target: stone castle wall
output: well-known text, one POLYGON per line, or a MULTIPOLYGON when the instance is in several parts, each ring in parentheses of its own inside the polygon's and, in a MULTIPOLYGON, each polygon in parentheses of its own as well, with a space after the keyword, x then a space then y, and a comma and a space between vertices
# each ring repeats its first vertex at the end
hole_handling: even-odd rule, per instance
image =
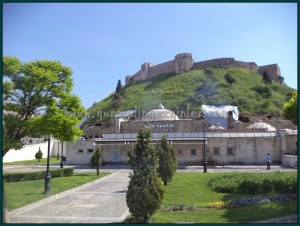
POLYGON ((278 76, 281 74, 279 66, 276 64, 272 64, 263 66, 259 66, 254 62, 247 62, 237 61, 233 58, 220 58, 203 61, 197 62, 193 61, 192 54, 188 53, 183 53, 175 56, 175 59, 158 65, 153 65, 149 63, 145 63, 141 65, 141 69, 133 75, 129 75, 125 77, 125 84, 127 85, 132 84, 136 82, 141 81, 160 75, 173 73, 178 74, 192 70, 200 70, 209 67, 224 68, 237 67, 247 69, 262 74, 266 72, 271 76, 272 80, 278 81, 278 76))
POLYGON ((276 64, 270 64, 272 65, 267 65, 259 67, 258 73, 262 74, 266 71, 271 77, 272 80, 277 81, 279 80, 279 77, 277 77, 281 74, 279 66, 276 64))
POLYGON ((126 85, 131 84, 135 82, 141 81, 163 74, 168 74, 173 73, 178 74, 184 72, 186 72, 192 69, 194 62, 192 56, 192 54, 185 53, 176 55, 174 60, 153 66, 152 64, 148 63, 147 62, 141 65, 141 70, 140 70, 132 76, 129 75, 125 77, 125 81, 126 85))

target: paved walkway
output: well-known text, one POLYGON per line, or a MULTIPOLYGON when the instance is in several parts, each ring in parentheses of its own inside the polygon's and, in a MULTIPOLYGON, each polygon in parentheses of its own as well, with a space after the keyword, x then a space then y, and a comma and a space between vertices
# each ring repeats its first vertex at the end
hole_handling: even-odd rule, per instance
MULTIPOLYGON (((126 218, 129 213, 126 201, 126 193, 129 182, 129 171, 128 166, 106 166, 101 169, 102 172, 111 172, 112 174, 94 181, 37 202, 9 212, 10 223, 116 223, 121 222, 126 218)), ((279 166, 272 166, 270 170, 266 170, 266 166, 258 166, 254 165, 248 166, 240 165, 242 166, 233 165, 231 166, 226 166, 208 167, 207 173, 222 172, 261 172, 284 171, 297 171, 297 169, 290 168, 286 168, 279 166)), ((24 171, 37 171, 46 166, 3 165, 3 172, 24 171)), ((252 223, 298 223, 297 215, 261 221, 252 223)), ((191 166, 178 169, 178 172, 203 172, 203 166, 191 166)), ((76 172, 95 172, 95 170, 85 166, 74 166, 76 172)), ((60 165, 54 165, 55 169, 60 165)))
POLYGON ((266 220, 254 222, 252 223, 298 223, 298 215, 291 215, 293 216, 289 216, 278 218, 277 218, 266 220))
POLYGON ((129 213, 126 203, 126 193, 129 180, 129 170, 123 169, 97 180, 78 187, 48 198, 26 206, 9 212, 9 217, 10 223, 110 223, 121 222, 126 218, 129 213))

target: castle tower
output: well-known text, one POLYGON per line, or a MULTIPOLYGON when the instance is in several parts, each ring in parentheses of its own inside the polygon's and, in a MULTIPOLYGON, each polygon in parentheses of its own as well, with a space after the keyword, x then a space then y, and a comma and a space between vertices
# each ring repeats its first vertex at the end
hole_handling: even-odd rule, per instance
POLYGON ((127 75, 125 78, 125 85, 127 85, 131 83, 132 81, 132 76, 131 75, 127 75))
POLYGON ((184 72, 190 71, 192 69, 194 62, 193 57, 192 59, 192 54, 188 53, 183 53, 175 56, 175 73, 178 74, 184 72))
POLYGON ((145 62, 145 63, 141 65, 141 71, 149 71, 149 70, 152 65, 153 64, 151 64, 147 62, 145 62))

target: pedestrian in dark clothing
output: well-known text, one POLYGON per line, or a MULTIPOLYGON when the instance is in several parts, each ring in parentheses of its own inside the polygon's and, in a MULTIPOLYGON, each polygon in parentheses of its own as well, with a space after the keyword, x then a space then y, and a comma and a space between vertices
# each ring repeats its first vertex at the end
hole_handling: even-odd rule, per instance
POLYGON ((271 169, 270 168, 270 165, 272 161, 271 160, 270 154, 268 153, 266 157, 267 163, 267 170, 271 169))

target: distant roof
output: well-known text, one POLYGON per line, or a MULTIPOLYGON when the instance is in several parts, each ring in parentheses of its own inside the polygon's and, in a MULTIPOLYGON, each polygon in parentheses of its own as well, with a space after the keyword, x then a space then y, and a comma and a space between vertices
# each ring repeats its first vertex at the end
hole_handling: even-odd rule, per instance
POLYGON ((237 106, 225 105, 219 106, 205 105, 201 105, 202 110, 203 114, 207 117, 221 117, 225 118, 229 117, 227 115, 229 111, 232 111, 233 113, 233 117, 237 122, 239 113, 237 106))
POLYGON ((169 110, 164 108, 164 107, 161 103, 159 104, 158 104, 156 108, 146 113, 144 117, 143 116, 142 121, 172 121, 177 120, 179 119, 177 115, 173 112, 169 110))
POLYGON ((122 111, 118 113, 115 117, 116 118, 124 118, 129 116, 135 113, 137 111, 133 110, 124 110, 126 111, 122 111))
POLYGON ((155 109, 165 109, 165 108, 160 102, 156 107, 155 109))
POLYGON ((237 106, 225 105, 219 106, 205 105, 201 105, 202 111, 205 117, 210 124, 215 125, 219 127, 227 128, 227 124, 228 112, 231 110, 234 121, 237 122, 239 117, 239 112, 237 106))
POLYGON ((267 131, 276 131, 276 129, 272 126, 266 123, 262 122, 255 122, 255 123, 251 125, 248 127, 246 128, 251 129, 265 129, 267 131))

